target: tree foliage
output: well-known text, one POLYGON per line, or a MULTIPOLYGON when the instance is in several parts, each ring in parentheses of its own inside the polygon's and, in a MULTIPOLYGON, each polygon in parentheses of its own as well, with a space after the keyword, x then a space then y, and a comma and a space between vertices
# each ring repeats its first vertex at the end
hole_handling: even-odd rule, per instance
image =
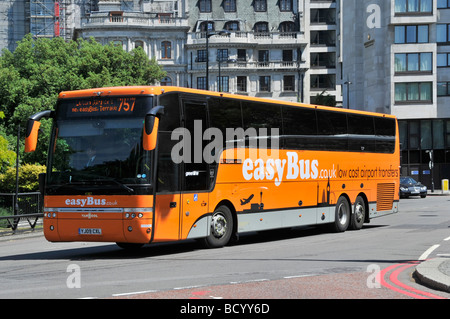
MULTIPOLYGON (((11 143, 15 138, 19 123, 22 130, 21 136, 24 136, 27 118, 31 115, 42 110, 54 109, 58 95, 61 91, 111 86, 150 85, 154 84, 165 76, 164 72, 154 59, 149 59, 141 48, 137 48, 128 53, 121 48, 112 44, 103 46, 92 39, 65 42, 62 38, 44 39, 33 39, 31 35, 27 35, 19 43, 14 53, 4 49, 0 58, 0 133, 9 142, 7 147, 10 151, 15 145, 11 143)), ((23 138, 20 157, 24 163, 45 163, 51 121, 43 121, 38 150, 33 154, 27 154, 23 158, 23 138)))
MULTIPOLYGON (((33 192, 39 190, 38 178, 40 173, 45 173, 46 168, 42 165, 36 164, 25 164, 20 166, 19 173, 19 192, 33 192)), ((10 167, 2 174, 0 174, 0 184, 2 185, 1 190, 3 192, 14 192, 16 183, 16 171, 15 167, 10 167)))

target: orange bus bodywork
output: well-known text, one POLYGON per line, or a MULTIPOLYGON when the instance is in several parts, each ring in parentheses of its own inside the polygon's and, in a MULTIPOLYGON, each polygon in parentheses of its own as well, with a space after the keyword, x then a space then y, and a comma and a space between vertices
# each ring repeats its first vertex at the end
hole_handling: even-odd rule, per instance
MULTIPOLYGON (((352 208, 358 196, 364 197, 368 210, 367 219, 397 212, 399 197, 399 153, 398 128, 396 128, 396 145, 394 154, 384 154, 349 152, 303 151, 280 150, 276 157, 246 149, 225 151, 221 154, 213 188, 209 191, 168 194, 157 194, 155 200, 152 195, 106 196, 89 195, 83 196, 45 196, 44 233, 48 241, 93 241, 142 243, 171 241, 207 237, 211 232, 211 217, 216 208, 222 205, 228 206, 233 214, 235 232, 243 232, 308 225, 332 223, 335 219, 335 206, 341 195, 347 199, 352 208)), ((189 92, 219 96, 217 93, 170 87, 134 87, 128 88, 110 88, 100 89, 107 94, 159 94, 172 91, 189 92)), ((94 95, 99 89, 60 93, 60 99, 94 95)), ((294 105, 299 104, 263 100, 267 102, 294 105)), ((238 98, 233 95, 219 94, 230 98, 238 98)), ((246 96, 238 99, 253 100, 246 96)), ((356 113, 370 114, 364 112, 350 111, 356 113)))

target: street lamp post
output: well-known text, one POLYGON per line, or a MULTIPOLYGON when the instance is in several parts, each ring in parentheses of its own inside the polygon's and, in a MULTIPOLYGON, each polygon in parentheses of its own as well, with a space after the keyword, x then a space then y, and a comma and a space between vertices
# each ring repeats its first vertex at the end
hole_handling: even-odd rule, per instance
POLYGON ((347 81, 343 83, 345 84, 343 85, 347 85, 347 109, 350 109, 350 98, 349 94, 350 86, 352 83, 351 81, 347 81))
MULTIPOLYGON (((213 31, 207 30, 206 35, 206 90, 209 90, 209 39, 211 36, 218 35, 229 35, 230 33, 231 32, 227 30, 223 30, 216 32, 217 31, 213 31)), ((207 26, 207 29, 209 29, 209 23, 207 26)))

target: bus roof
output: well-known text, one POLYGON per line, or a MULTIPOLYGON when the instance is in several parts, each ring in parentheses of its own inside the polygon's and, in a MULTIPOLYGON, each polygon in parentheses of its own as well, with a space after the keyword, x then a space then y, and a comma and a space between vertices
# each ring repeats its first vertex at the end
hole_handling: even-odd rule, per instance
POLYGON ((108 87, 88 89, 69 91, 64 91, 59 94, 59 99, 81 98, 99 96, 148 95, 161 95, 170 92, 175 92, 188 93, 228 98, 244 100, 287 105, 292 106, 312 108, 360 114, 365 115, 387 117, 395 118, 395 115, 357 110, 347 109, 310 104, 306 104, 273 99, 254 97, 250 97, 242 95, 196 89, 173 86, 119 86, 115 87, 108 87))

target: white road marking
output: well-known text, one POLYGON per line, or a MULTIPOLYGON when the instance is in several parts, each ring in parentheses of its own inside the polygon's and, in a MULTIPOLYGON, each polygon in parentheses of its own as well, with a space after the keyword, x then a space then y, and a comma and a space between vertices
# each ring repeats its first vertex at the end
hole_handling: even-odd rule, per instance
POLYGON ((421 261, 426 260, 431 253, 436 249, 441 246, 439 245, 434 245, 428 249, 420 256, 418 260, 421 261))
POLYGON ((112 294, 112 296, 117 297, 122 296, 133 295, 149 293, 158 292, 155 290, 149 290, 145 291, 141 291, 133 292, 124 293, 112 294))

